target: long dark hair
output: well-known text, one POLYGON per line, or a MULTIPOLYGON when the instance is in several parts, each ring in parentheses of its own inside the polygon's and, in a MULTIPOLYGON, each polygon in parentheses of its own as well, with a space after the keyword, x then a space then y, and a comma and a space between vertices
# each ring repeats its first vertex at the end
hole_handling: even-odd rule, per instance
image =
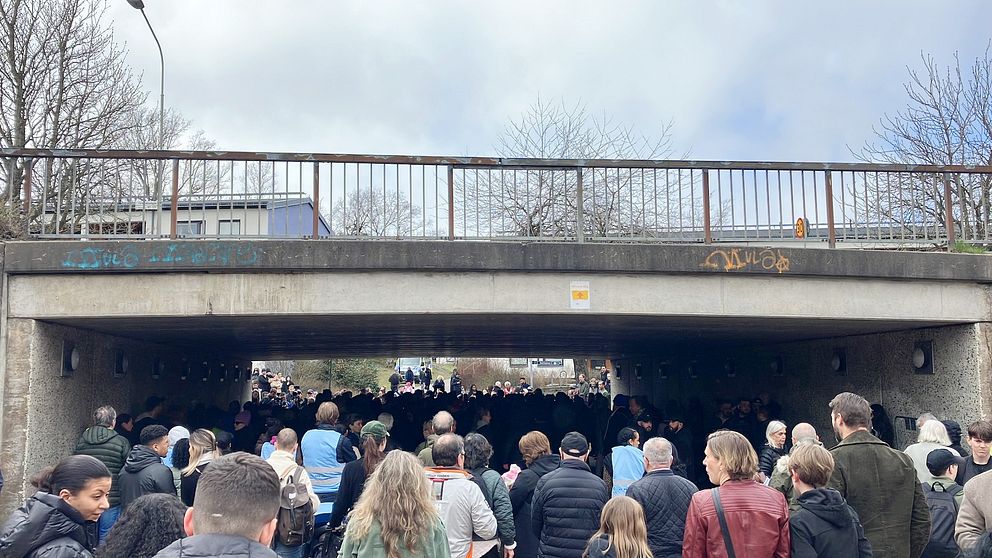
POLYGON ((183 438, 176 442, 173 448, 172 460, 173 462, 173 467, 179 470, 186 468, 189 464, 190 458, 190 443, 188 438, 183 438))
POLYGON ((134 500, 109 532, 104 543, 96 552, 97 558, 151 558, 173 542, 186 536, 183 525, 186 506, 173 494, 159 494, 146 495, 134 500))
POLYGON ((57 496, 63 490, 68 490, 73 496, 83 489, 91 481, 112 477, 108 468, 96 458, 84 455, 75 455, 66 458, 59 462, 56 466, 43 469, 31 479, 31 484, 40 490, 57 496))
POLYGON ((371 434, 367 433, 361 436, 361 449, 366 478, 370 476, 385 457, 385 453, 379 447, 385 438, 377 438, 371 434))

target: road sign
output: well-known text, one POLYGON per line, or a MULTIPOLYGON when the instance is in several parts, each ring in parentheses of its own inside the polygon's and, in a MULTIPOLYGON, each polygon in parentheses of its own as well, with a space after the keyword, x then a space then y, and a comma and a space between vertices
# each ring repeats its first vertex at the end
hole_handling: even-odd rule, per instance
POLYGON ((591 308, 590 293, 590 281, 571 281, 570 288, 570 309, 587 310, 591 308))
POLYGON ((805 218, 801 217, 796 220, 795 226, 795 237, 798 239, 806 239, 808 232, 808 222, 805 218))

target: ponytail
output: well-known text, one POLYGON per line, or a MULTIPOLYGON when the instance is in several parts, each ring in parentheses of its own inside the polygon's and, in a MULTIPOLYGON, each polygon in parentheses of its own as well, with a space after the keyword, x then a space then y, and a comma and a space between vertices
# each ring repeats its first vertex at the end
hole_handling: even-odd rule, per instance
POLYGON ((361 439, 361 450, 364 461, 363 463, 367 479, 385 457, 385 453, 379 448, 385 438, 377 438, 371 434, 364 434, 361 439))
POLYGON ((42 491, 57 495, 63 490, 67 490, 74 495, 84 488, 91 481, 112 477, 108 468, 96 458, 84 455, 75 455, 65 458, 53 467, 46 467, 32 477, 31 484, 42 491))

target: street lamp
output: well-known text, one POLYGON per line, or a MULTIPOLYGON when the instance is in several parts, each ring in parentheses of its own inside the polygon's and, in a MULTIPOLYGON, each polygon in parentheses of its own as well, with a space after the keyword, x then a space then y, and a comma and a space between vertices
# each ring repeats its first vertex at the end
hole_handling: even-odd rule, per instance
MULTIPOLYGON (((159 115, 159 149, 164 151, 164 55, 159 41, 144 11, 144 4, 143 0, 127 0, 132 7, 140 11, 155 41, 159 51, 160 57, 160 92, 159 115)), ((156 175, 156 192, 155 192, 157 203, 156 213, 161 212, 162 194, 162 164, 159 160, 156 175)), ((159 229, 159 219, 155 219, 156 229, 159 229)))

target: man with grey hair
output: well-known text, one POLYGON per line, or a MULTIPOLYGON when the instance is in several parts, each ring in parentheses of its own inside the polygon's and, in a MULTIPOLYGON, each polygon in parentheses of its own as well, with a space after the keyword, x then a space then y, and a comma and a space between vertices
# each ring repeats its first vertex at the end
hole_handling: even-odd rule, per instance
POLYGON ((258 456, 237 452, 214 460, 199 478, 194 506, 187 510, 184 519, 184 528, 189 537, 178 540, 156 554, 154 558, 180 558, 186 556, 210 556, 268 558, 278 558, 269 547, 275 534, 280 503, 280 481, 274 469, 258 456))
POLYGON ((456 424, 453 416, 448 411, 440 411, 432 418, 433 436, 433 441, 429 436, 426 447, 417 455, 425 467, 434 467, 435 463, 432 454, 432 448, 438 439, 445 434, 454 432, 456 424))
POLYGON ((681 557, 686 517, 691 499, 697 488, 692 482, 672 472, 673 452, 672 444, 666 438, 656 437, 648 440, 643 447, 646 475, 628 488, 627 495, 640 503, 644 510, 648 536, 648 543, 654 558, 681 557))
POLYGON ((916 422, 916 426, 918 431, 922 429, 923 425, 932 420, 937 420, 936 416, 929 412, 923 412, 918 418, 916 422))
POLYGON ((445 525, 451 558, 464 558, 469 555, 482 556, 499 541, 494 540, 497 532, 497 521, 480 486, 464 468, 465 458, 465 444, 461 436, 449 432, 440 436, 431 448, 436 466, 426 468, 426 475, 431 484, 432 492, 439 514, 445 525))
MULTIPOLYGON (((387 412, 381 412, 377 418, 378 422, 382 423, 386 429, 387 433, 391 432, 394 424, 394 418, 392 414, 387 412)), ((399 448, 393 440, 393 436, 387 436, 385 452, 387 453, 399 448)))
POLYGON ((121 513, 120 489, 118 480, 119 474, 125 463, 131 448, 129 441, 114 430, 116 423, 117 414, 114 408, 110 406, 101 406, 94 411, 93 418, 94 425, 86 429, 82 434, 75 448, 74 454, 91 456, 99 460, 110 470, 112 477, 111 489, 108 495, 109 508, 101 514, 98 527, 99 539, 101 543, 121 513))

